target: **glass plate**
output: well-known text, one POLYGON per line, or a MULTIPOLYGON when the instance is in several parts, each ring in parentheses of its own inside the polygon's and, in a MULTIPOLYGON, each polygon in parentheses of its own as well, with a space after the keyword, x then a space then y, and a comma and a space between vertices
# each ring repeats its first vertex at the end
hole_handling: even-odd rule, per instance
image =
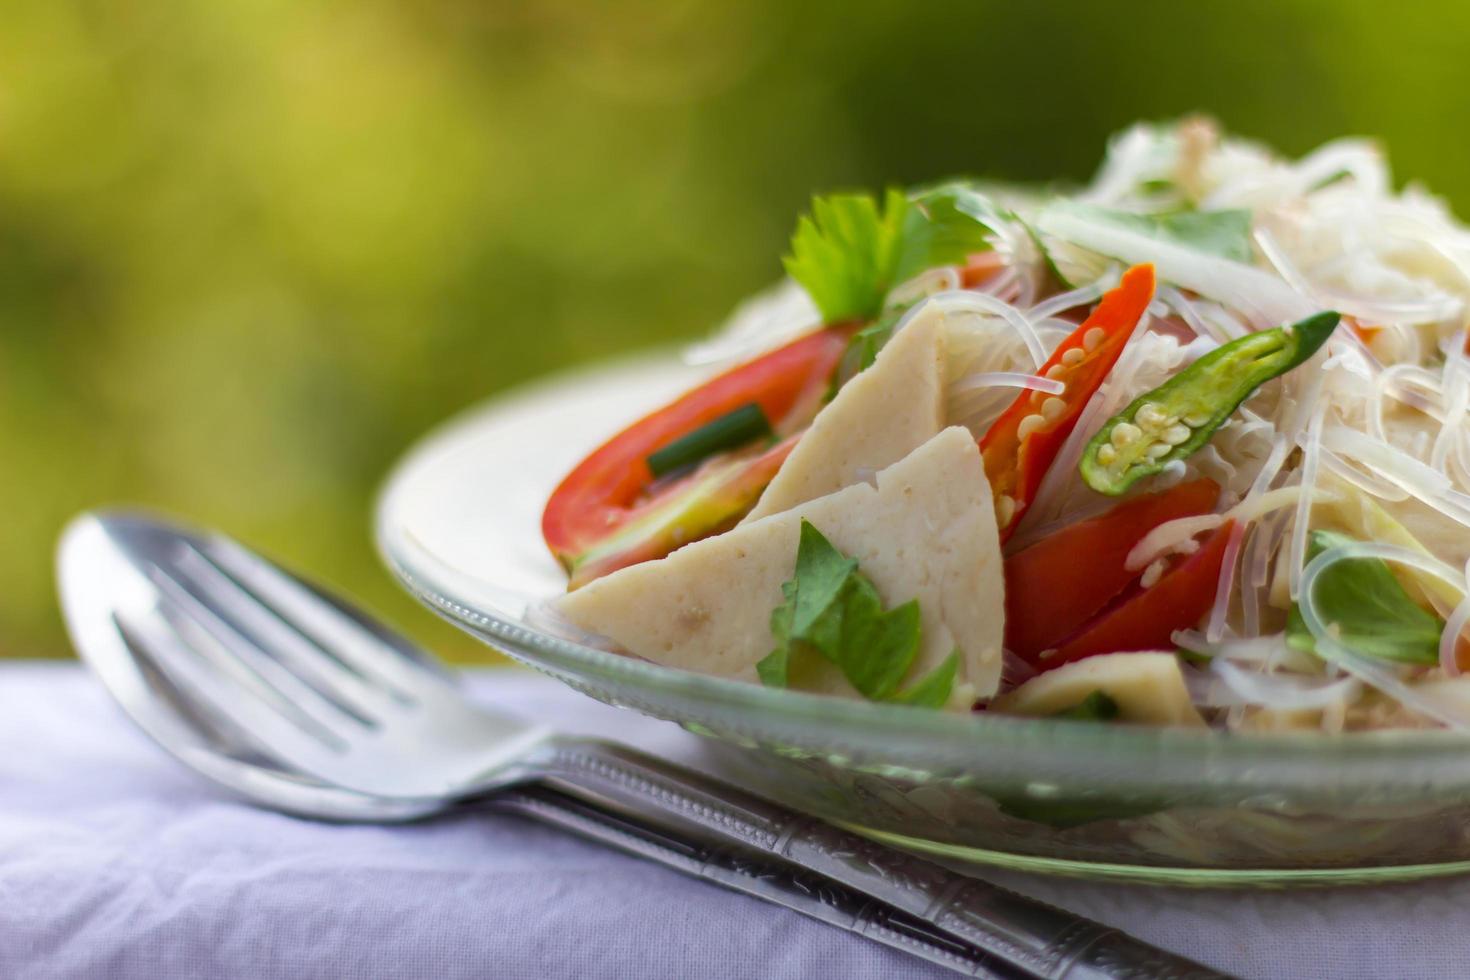
POLYGON ((707 737, 719 764, 749 787, 871 835, 944 858, 1047 872, 1196 884, 1311 884, 1408 878, 1470 870, 1470 742, 1446 732, 1383 732, 1343 736, 1243 735, 944 713, 775 690, 671 669, 568 642, 527 623, 527 606, 563 591, 565 578, 540 541, 540 510, 554 485, 585 453, 633 419, 695 383, 702 373, 666 357, 623 362, 517 391, 446 425, 406 456, 378 502, 377 536, 384 559, 412 593, 464 629, 509 655, 600 700, 673 721, 707 737))

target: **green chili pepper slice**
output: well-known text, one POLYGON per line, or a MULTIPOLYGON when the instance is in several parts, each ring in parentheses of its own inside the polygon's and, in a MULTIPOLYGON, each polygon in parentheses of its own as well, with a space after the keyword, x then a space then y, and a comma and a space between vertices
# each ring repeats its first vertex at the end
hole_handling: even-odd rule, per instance
POLYGON ((1159 472, 1172 461, 1185 459, 1199 449, 1257 387, 1305 362, 1323 345, 1341 319, 1337 312, 1323 312, 1292 325, 1254 333, 1220 346, 1157 388, 1142 395, 1104 425, 1086 446, 1078 466, 1086 485, 1103 494, 1120 496, 1139 480, 1159 472))

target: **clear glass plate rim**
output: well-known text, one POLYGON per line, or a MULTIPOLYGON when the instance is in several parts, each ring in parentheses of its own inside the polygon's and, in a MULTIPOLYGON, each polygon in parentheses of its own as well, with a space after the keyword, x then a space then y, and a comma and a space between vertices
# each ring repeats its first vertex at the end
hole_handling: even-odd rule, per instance
MULTIPOLYGON (((1324 764, 1356 763, 1344 771, 1333 767, 1333 782, 1434 784, 1437 796, 1446 791, 1470 791, 1470 740, 1454 733, 1438 731, 1386 731, 1330 736, 1307 733, 1261 733, 1231 734, 1136 726, 1101 726, 1076 722, 941 712, 860 702, 776 689, 674 669, 581 645, 508 618, 458 592, 430 554, 394 522, 393 492, 422 450, 445 441, 487 417, 496 404, 508 403, 519 394, 544 392, 563 379, 554 377, 492 399, 432 430, 401 458, 378 494, 373 532, 381 559, 408 592, 477 639, 509 644, 534 665, 573 675, 612 680, 643 689, 651 695, 705 703, 725 711, 748 712, 753 728, 768 720, 854 734, 866 746, 881 736, 906 749, 894 754, 912 759, 927 747, 961 751, 1022 749, 1109 759, 1141 758, 1187 764, 1196 761, 1248 771, 1261 766, 1280 774, 1295 769, 1307 783, 1320 783, 1324 764)), ((587 376, 585 367, 567 377, 587 376)))
POLYGON ((1470 788, 1470 744, 1462 736, 1436 731, 1399 731, 1359 733, 1333 737, 1306 733, 1256 733, 1241 735, 1136 726, 1100 726, 1066 721, 951 713, 853 701, 776 689, 669 668, 578 644, 469 604, 411 559, 390 529, 379 523, 376 541, 385 563, 408 592, 476 638, 513 644, 525 656, 558 671, 631 683, 653 694, 716 704, 725 709, 751 712, 751 721, 786 721, 838 731, 860 725, 864 742, 881 737, 933 746, 936 740, 967 749, 1045 746, 1054 751, 1131 756, 1209 757, 1212 762, 1269 763, 1274 770, 1295 761, 1314 768, 1329 760, 1400 763, 1412 762, 1418 767, 1437 760, 1455 763, 1453 774, 1470 788))

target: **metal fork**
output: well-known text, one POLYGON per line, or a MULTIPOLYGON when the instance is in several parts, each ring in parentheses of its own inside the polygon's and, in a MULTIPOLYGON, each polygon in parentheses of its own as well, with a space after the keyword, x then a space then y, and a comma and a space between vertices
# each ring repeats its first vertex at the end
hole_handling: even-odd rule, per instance
POLYGON ((494 800, 689 871, 835 921, 954 969, 982 976, 1095 977, 1215 977, 1219 974, 1083 918, 845 832, 704 776, 610 743, 570 737, 470 703, 434 659, 357 610, 221 536, 194 533, 140 515, 92 514, 79 517, 63 536, 57 567, 64 608, 76 645, 134 719, 166 748, 203 773, 277 808, 316 818, 384 821, 424 817, 477 798, 494 800), (754 856, 788 880, 792 864, 808 873, 799 898, 747 872, 754 856), (851 914, 863 895, 887 907, 880 915, 851 914), (720 846, 681 850, 670 842, 691 837, 720 846))

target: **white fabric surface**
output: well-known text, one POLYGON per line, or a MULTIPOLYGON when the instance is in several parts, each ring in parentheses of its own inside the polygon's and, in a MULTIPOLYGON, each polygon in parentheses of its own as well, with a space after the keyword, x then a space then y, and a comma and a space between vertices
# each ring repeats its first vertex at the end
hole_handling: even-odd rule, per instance
MULTIPOLYGON (((248 807, 198 779, 139 735, 96 683, 74 664, 0 663, 0 977, 5 980, 214 978, 372 978, 749 977, 928 978, 952 975, 847 933, 510 816, 479 813, 406 827, 319 825, 248 807)), ((1470 976, 1470 879, 1337 891, 1207 892, 1109 885, 996 873, 994 880, 1068 907, 1241 976, 1268 978, 1446 978, 1470 976)), ((517 671, 484 671, 472 679, 481 696, 574 730, 611 735, 672 756, 694 758, 694 737, 666 724, 604 707, 545 679, 517 671)))

